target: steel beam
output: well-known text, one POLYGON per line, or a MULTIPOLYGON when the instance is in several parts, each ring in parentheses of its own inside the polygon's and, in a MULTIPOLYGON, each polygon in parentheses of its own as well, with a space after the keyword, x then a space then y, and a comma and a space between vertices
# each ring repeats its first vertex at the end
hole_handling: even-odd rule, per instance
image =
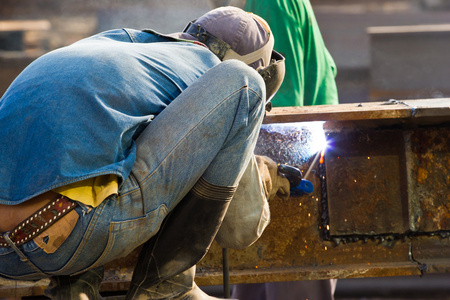
MULTIPOLYGON (((257 154, 267 155, 278 162, 293 165, 304 171, 310 166, 314 158, 311 142, 319 134, 309 127, 310 121, 322 121, 325 135, 329 143, 322 162, 316 163, 309 179, 315 186, 312 195, 292 195, 288 201, 270 201, 271 222, 261 238, 255 244, 244 250, 229 249, 229 271, 231 283, 249 283, 316 279, 419 275, 450 271, 450 145, 450 99, 422 100, 394 101, 330 106, 275 108, 265 118, 256 150, 257 154)), ((102 289, 108 291, 127 290, 139 249, 127 256, 108 264, 102 289)), ((200 285, 217 285, 223 283, 222 248, 215 242, 208 253, 198 265, 196 281, 200 285)), ((48 282, 42 280, 41 284, 23 285, 21 290, 38 294, 48 282)))
MULTIPOLYGON (((430 99, 424 100, 394 101, 315 107, 280 108, 267 114, 264 123, 273 124, 315 121, 324 121, 324 130, 330 145, 326 150, 323 163, 314 167, 314 175, 311 179, 315 187, 314 192, 306 196, 291 196, 288 201, 270 203, 272 218, 271 223, 260 240, 246 250, 229 250, 231 283, 241 283, 338 278, 416 275, 448 271, 450 266, 449 240, 450 228, 450 203, 449 199, 450 167, 450 99, 430 99)), ((291 164, 305 170, 312 161, 312 157, 303 164, 296 151, 288 151, 309 134, 300 131, 261 133, 258 145, 264 144, 264 148, 255 150, 279 162, 291 164)), ((199 266, 198 283, 203 284, 221 284, 221 251, 216 243, 199 266)))

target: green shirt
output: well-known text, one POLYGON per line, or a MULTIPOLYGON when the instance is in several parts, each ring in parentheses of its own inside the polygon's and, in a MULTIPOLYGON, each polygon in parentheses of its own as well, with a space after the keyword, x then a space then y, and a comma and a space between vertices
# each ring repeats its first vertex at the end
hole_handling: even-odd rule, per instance
POLYGON ((338 97, 335 79, 336 73, 336 66, 332 57, 326 48, 309 0, 246 0, 245 10, 259 15, 269 23, 275 39, 275 49, 283 54, 286 59, 286 75, 282 85, 272 100, 273 107, 333 104, 338 104, 338 97))

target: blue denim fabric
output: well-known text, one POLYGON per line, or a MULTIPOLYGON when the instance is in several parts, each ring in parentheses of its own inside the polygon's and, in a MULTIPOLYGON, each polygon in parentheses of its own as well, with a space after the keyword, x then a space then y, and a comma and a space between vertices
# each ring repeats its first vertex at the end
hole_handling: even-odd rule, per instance
POLYGON ((10 205, 22 202, 44 192, 73 182, 103 174, 117 174, 122 182, 126 180, 135 161, 136 153, 135 139, 152 119, 164 109, 184 90, 210 68, 220 62, 207 48, 187 42, 174 42, 158 35, 134 30, 114 30, 85 39, 66 47, 51 52, 35 60, 18 76, 0 100, 0 203, 10 205))
MULTIPOLYGON (((49 275, 69 275, 99 266, 127 254, 154 235, 158 230, 163 219, 177 204, 192 187, 200 177, 204 177, 210 183, 223 186, 236 186, 253 152, 264 113, 265 92, 264 83, 258 73, 239 61, 230 60, 214 66, 185 90, 150 123, 135 141, 137 148, 137 158, 129 176, 121 187, 119 195, 111 197, 89 213, 84 214, 81 208, 77 208, 80 218, 73 232, 60 248, 54 254, 46 254, 32 241, 20 247, 27 257, 39 268, 49 275)), ((0 275, 20 279, 37 279, 43 277, 25 264, 11 249, 0 248, 0 275)))

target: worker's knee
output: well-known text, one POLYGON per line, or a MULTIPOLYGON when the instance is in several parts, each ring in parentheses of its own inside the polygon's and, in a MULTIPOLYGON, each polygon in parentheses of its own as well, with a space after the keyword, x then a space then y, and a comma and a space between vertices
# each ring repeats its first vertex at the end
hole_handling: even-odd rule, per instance
POLYGON ((265 85, 264 81, 257 71, 250 67, 244 63, 238 60, 228 60, 223 62, 217 66, 222 69, 221 71, 226 74, 225 77, 227 85, 231 85, 236 84, 238 88, 246 87, 254 93, 263 103, 265 99, 265 85))

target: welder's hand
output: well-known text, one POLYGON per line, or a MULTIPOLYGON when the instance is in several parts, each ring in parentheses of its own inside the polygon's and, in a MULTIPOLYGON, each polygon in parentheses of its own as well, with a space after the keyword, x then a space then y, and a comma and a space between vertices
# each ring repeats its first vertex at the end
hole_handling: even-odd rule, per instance
POLYGON ((290 185, 288 180, 283 175, 279 174, 277 164, 270 158, 265 156, 255 155, 256 160, 260 174, 263 184, 266 197, 267 197, 268 202, 276 197, 280 198, 282 200, 288 200, 290 193, 290 185))

